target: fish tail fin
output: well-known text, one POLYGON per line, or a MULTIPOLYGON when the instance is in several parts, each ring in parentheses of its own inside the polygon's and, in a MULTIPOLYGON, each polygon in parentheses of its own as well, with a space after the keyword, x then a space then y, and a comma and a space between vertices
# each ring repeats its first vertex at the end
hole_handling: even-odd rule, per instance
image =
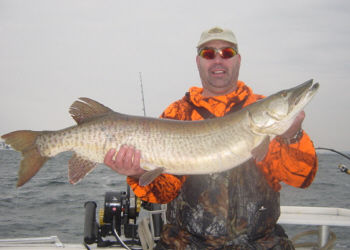
POLYGON ((43 165, 48 159, 48 157, 43 157, 40 153, 35 143, 37 136, 41 134, 41 132, 38 132, 26 130, 22 130, 16 131, 0 136, 5 140, 5 143, 11 145, 11 147, 18 151, 22 153, 23 158, 20 164, 20 168, 18 174, 17 188, 23 185, 37 173, 43 165))

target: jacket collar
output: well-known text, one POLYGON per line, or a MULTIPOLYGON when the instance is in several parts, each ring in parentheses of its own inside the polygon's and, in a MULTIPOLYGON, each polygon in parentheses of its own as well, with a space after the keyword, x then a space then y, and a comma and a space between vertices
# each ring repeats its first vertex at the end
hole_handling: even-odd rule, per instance
POLYGON ((251 88, 245 85, 243 81, 238 81, 236 90, 228 94, 220 96, 210 97, 202 97, 203 88, 197 87, 191 87, 189 90, 189 99, 195 106, 199 107, 203 107, 209 111, 217 117, 220 117, 224 115, 229 111, 230 111, 233 106, 239 105, 247 99, 247 97, 253 94, 251 88))

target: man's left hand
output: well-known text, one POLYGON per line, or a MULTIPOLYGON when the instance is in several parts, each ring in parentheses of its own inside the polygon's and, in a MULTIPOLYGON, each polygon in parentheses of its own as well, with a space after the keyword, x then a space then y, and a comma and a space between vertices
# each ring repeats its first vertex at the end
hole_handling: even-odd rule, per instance
POLYGON ((303 111, 301 111, 297 116, 291 126, 286 132, 279 136, 281 139, 285 139, 288 140, 295 137, 299 131, 300 131, 302 127, 302 123, 305 117, 305 112, 303 111))

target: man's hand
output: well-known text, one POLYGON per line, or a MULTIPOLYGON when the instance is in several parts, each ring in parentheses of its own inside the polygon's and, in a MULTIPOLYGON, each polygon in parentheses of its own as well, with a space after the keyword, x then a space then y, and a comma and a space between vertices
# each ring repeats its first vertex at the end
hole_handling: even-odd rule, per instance
POLYGON ((107 153, 104 159, 104 164, 111 168, 113 170, 120 174, 130 176, 135 178, 139 178, 142 174, 146 172, 146 171, 141 168, 140 167, 140 163, 141 155, 140 151, 136 150, 132 147, 130 147, 123 145, 120 149, 116 155, 116 149, 110 149, 107 153), (115 160, 114 158, 115 155, 115 160))
POLYGON ((303 111, 301 111, 297 116, 291 126, 286 132, 279 136, 282 139, 288 140, 294 138, 298 133, 301 129, 302 127, 302 123, 305 117, 305 112, 303 111))

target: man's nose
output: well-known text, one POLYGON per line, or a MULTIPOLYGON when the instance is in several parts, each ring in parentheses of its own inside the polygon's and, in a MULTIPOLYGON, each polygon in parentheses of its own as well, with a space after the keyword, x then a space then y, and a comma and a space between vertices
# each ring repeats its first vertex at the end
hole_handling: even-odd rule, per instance
POLYGON ((223 59, 219 53, 216 53, 214 59, 213 58, 214 62, 217 62, 215 63, 220 62, 223 60, 223 59))

